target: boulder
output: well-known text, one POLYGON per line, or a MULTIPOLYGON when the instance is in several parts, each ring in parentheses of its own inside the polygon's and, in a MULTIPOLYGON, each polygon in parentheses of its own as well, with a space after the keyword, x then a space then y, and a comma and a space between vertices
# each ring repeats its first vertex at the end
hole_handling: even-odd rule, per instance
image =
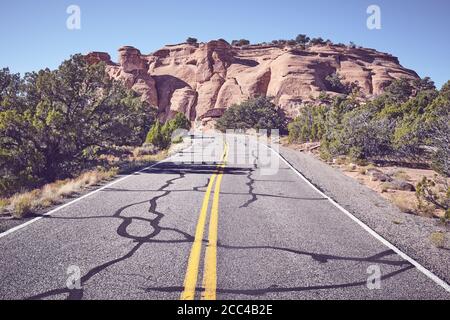
POLYGON ((387 182, 386 186, 388 189, 395 190, 407 191, 414 192, 416 191, 415 187, 410 183, 405 181, 399 180, 392 180, 389 182, 387 182))
POLYGON ((371 168, 366 170, 366 174, 371 177, 371 180, 374 181, 388 182, 392 181, 392 178, 386 174, 385 174, 380 170, 375 168, 371 168))

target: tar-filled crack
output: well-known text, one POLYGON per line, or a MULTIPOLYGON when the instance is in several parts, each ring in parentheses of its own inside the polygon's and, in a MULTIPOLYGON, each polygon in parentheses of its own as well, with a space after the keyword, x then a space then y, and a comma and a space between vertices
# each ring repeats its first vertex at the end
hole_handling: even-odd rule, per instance
MULTIPOLYGON (((84 285, 95 276, 112 266, 131 258, 145 243, 168 243, 177 244, 193 242, 194 237, 180 229, 162 226, 161 222, 165 215, 158 208, 158 201, 172 193, 189 191, 204 192, 209 183, 209 178, 205 184, 193 187, 189 190, 169 190, 167 189, 177 181, 183 179, 188 171, 163 168, 165 174, 176 174, 177 177, 166 180, 164 184, 156 190, 140 190, 145 191, 161 192, 160 194, 148 200, 125 205, 109 216, 77 217, 45 217, 49 219, 121 219, 122 221, 116 231, 118 236, 131 240, 135 244, 128 252, 120 257, 106 262, 91 269, 81 277, 80 282, 84 285), (141 221, 148 222, 153 229, 145 236, 137 236, 129 233, 127 229, 134 221, 141 221), (129 208, 149 202, 148 217, 123 217, 123 212, 129 208), (181 235, 181 239, 171 240, 159 240, 154 238, 164 231, 171 232, 181 235)), ((218 248, 225 250, 267 250, 308 257, 318 263, 323 264, 333 261, 347 261, 359 263, 367 263, 384 265, 402 268, 383 275, 382 279, 387 279, 414 268, 411 264, 404 260, 389 259, 385 257, 396 254, 391 250, 384 251, 370 257, 349 257, 325 254, 272 246, 236 246, 224 244, 219 241, 218 248)), ((282 287, 275 285, 262 288, 242 288, 236 289, 218 288, 216 292, 226 294, 242 294, 251 296, 264 295, 270 293, 297 292, 312 290, 329 290, 339 288, 362 286, 366 286, 366 281, 355 281, 353 282, 308 286, 282 287)), ((32 296, 27 299, 41 299, 63 294, 67 295, 67 299, 83 299, 84 289, 70 289, 65 286, 32 296)), ((249 189, 248 193, 223 193, 227 194, 248 194, 252 197, 240 207, 247 207, 257 200, 259 196, 277 197, 282 198, 284 197, 266 194, 259 194, 254 192, 254 186, 255 180, 253 176, 255 169, 248 169, 247 176, 248 181, 246 184, 249 189)), ((173 286, 169 287, 152 287, 144 288, 144 292, 182 292, 185 288, 173 286)), ((306 200, 328 200, 325 198, 300 198, 290 197, 295 199, 306 200)), ((105 192, 112 191, 136 191, 123 189, 106 189, 105 192)), ((225 174, 233 174, 237 169, 228 170, 224 169, 225 174)), ((254 163, 256 169, 257 158, 254 163)), ((203 291, 202 287, 196 290, 203 291)))
MULTIPOLYGON (((83 284, 87 283, 91 278, 110 267, 131 257, 146 243, 156 242, 163 243, 187 243, 193 241, 193 236, 179 229, 161 226, 160 224, 165 215, 157 209, 159 200, 169 195, 172 191, 166 189, 176 181, 184 178, 186 173, 178 172, 178 177, 168 179, 157 191, 163 193, 148 200, 129 204, 119 209, 111 216, 95 217, 98 218, 120 218, 122 222, 117 229, 117 233, 120 237, 133 240, 135 244, 126 254, 116 259, 114 259, 90 269, 86 274, 81 277, 80 282, 83 284), (156 218, 131 217, 123 217, 122 214, 125 210, 133 206, 142 204, 148 202, 150 205, 148 212, 156 218), (147 236, 136 236, 129 233, 126 229, 136 220, 149 222, 153 230, 147 236), (184 239, 178 240, 155 240, 154 238, 159 235, 163 231, 167 231, 174 232, 184 237, 184 239)), ((41 299, 57 295, 68 294, 67 300, 78 300, 83 298, 84 289, 71 289, 63 287, 29 297, 28 299, 41 299)), ((51 219, 53 217, 47 217, 51 219)))
POLYGON ((248 193, 251 197, 250 199, 246 201, 243 205, 240 206, 240 208, 245 208, 250 206, 250 205, 258 200, 257 194, 254 193, 254 185, 255 181, 252 177, 252 175, 254 171, 252 168, 248 173, 247 176, 248 181, 246 184, 248 187, 248 193))
MULTIPOLYGON (((255 170, 253 169, 249 169, 248 172, 247 177, 248 181, 246 184, 248 187, 248 193, 251 197, 250 199, 246 201, 243 205, 240 206, 240 208, 246 208, 250 206, 250 205, 258 200, 257 194, 254 193, 254 186, 255 180, 252 176, 255 170)), ((251 155, 253 158, 253 167, 257 169, 258 157, 254 150, 252 150, 251 155)))
MULTIPOLYGON (((367 286, 367 280, 363 280, 361 281, 347 282, 331 284, 310 285, 302 286, 289 286, 289 287, 274 285, 258 288, 241 288, 237 289, 225 288, 217 288, 217 293, 222 294, 247 295, 248 296, 263 296, 272 293, 282 293, 303 292, 316 290, 318 291, 358 287, 363 287, 367 286)), ((146 292, 166 292, 164 293, 182 292, 185 288, 178 286, 168 286, 166 287, 152 287, 146 288, 146 292)), ((380 281, 384 281, 399 275, 412 269, 415 269, 413 265, 409 264, 402 268, 385 274, 380 277, 380 281)), ((197 291, 202 292, 204 288, 196 288, 197 291)))

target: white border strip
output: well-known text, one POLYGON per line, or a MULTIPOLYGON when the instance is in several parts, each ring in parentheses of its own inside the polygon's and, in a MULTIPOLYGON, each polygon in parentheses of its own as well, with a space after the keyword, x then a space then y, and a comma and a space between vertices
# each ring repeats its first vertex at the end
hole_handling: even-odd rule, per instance
POLYGON ((450 285, 441 279, 429 270, 424 267, 419 263, 400 250, 387 240, 377 233, 367 225, 349 212, 331 198, 325 194, 321 191, 314 185, 301 173, 295 168, 280 154, 268 146, 263 144, 274 153, 285 163, 303 180, 312 188, 322 196, 329 200, 333 205, 355 222, 359 225, 366 231, 379 241, 397 254, 405 260, 410 263, 434 282, 450 293, 450 285))
POLYGON ((42 219, 47 216, 50 216, 55 213, 69 206, 95 194, 130 177, 154 167, 175 157, 175 156, 181 152, 177 152, 177 153, 169 157, 150 166, 144 168, 140 170, 134 172, 121 178, 99 188, 78 198, 73 200, 54 209, 42 215, 17 226, 6 231, 0 234, 0 239, 14 232, 24 228, 42 219))

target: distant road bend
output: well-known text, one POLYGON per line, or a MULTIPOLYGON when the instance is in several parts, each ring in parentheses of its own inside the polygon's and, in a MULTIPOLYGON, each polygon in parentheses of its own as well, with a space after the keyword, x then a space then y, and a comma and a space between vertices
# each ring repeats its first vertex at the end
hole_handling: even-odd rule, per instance
POLYGON ((166 160, 131 176, 117 180, 95 192, 13 232, 0 235, 0 299, 274 299, 449 299, 448 286, 397 249, 379 239, 325 195, 317 190, 276 153, 244 136, 233 136, 225 142, 216 135, 194 139, 190 147, 166 160), (263 156, 270 155, 268 163, 263 156), (209 154, 212 149, 220 151, 209 154))

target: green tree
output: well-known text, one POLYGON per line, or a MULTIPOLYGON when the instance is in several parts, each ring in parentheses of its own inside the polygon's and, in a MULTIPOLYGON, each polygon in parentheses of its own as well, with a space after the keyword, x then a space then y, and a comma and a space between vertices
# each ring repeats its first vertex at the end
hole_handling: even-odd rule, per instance
POLYGON ((197 44, 198 43, 198 39, 197 38, 189 37, 186 39, 186 43, 193 45, 197 44))
POLYGON ((448 182, 448 179, 434 175, 436 176, 432 179, 425 177, 417 184, 416 189, 416 196, 418 200, 420 210, 426 206, 426 204, 431 204, 436 207, 445 211, 445 214, 443 218, 444 221, 450 221, 450 186, 448 182))
POLYGON ((364 108, 360 108, 345 114, 343 119, 341 131, 337 135, 336 143, 340 144, 339 150, 355 159, 368 159, 387 156, 392 154, 392 148, 391 143, 394 127, 392 122, 388 119, 377 119, 373 118, 374 115, 371 111, 364 108))
POLYGON ((96 160, 96 153, 118 145, 140 145, 143 141, 154 116, 154 109, 147 105, 134 93, 126 88, 120 83, 112 81, 106 73, 104 64, 89 65, 82 55, 76 55, 63 62, 57 70, 51 71, 47 69, 27 74, 22 82, 18 101, 12 106, 2 97, 1 105, 7 106, 0 111, 0 170, 5 174, 1 179, 3 188, 8 187, 32 186, 36 184, 70 176, 96 160))
POLYGON ((433 148, 432 160, 434 169, 443 175, 450 176, 450 80, 442 88, 438 96, 426 109, 424 114, 422 123, 426 132, 425 142, 433 148))
POLYGON ((289 137, 290 142, 298 142, 303 143, 307 142, 320 141, 322 138, 325 131, 325 126, 327 107, 325 106, 318 106, 307 104, 300 109, 300 113, 293 122, 288 125, 289 137))
POLYGON ((238 40, 233 40, 232 43, 233 46, 245 46, 250 45, 250 41, 246 39, 242 39, 238 40))
POLYGON ((314 38, 310 39, 309 43, 313 45, 320 45, 325 44, 325 42, 323 38, 319 37, 318 38, 314 38))
POLYGON ((5 69, 0 69, 0 111, 13 108, 14 107, 18 107, 20 104, 20 94, 21 88, 23 84, 21 77, 20 79, 20 74, 11 74, 8 68, 3 68, 5 69))
POLYGON ((146 143, 152 144, 160 149, 165 149, 169 147, 173 139, 175 139, 178 137, 173 137, 173 135, 177 129, 191 130, 191 123, 183 113, 177 113, 173 119, 166 121, 163 125, 158 121, 152 126, 147 135, 146 139, 146 143))
POLYGON ((253 128, 254 129, 277 129, 281 132, 286 132, 287 121, 284 112, 272 102, 272 98, 261 96, 249 99, 240 104, 233 105, 225 111, 222 117, 217 121, 216 126, 217 130, 225 131, 228 129, 240 129, 244 130, 253 128))
POLYGON ((178 129, 190 130, 191 128, 191 123, 187 117, 183 113, 179 112, 177 112, 173 119, 168 121, 167 123, 170 131, 172 132, 178 129))
POLYGON ((331 91, 344 94, 349 94, 351 91, 351 87, 343 82, 346 79, 338 73, 336 72, 330 75, 329 75, 325 78, 327 89, 331 90, 331 91))
POLYGON ((300 45, 307 45, 309 43, 310 39, 307 35, 303 34, 299 34, 295 39, 296 42, 300 45))
POLYGON ((168 133, 163 131, 163 125, 158 121, 156 121, 149 131, 147 135, 146 140, 145 142, 153 145, 158 148, 162 150, 168 148, 170 145, 170 136, 166 134, 168 133))
POLYGON ((322 136, 321 143, 321 150, 322 154, 325 158, 329 158, 330 156, 344 154, 348 150, 343 150, 342 145, 340 141, 340 133, 343 129, 343 121, 345 114, 359 107, 358 102, 350 100, 346 97, 336 97, 333 101, 326 114, 325 126, 325 130, 322 136))
POLYGON ((434 91, 436 90, 435 83, 428 77, 423 78, 414 80, 413 79, 412 85, 414 89, 418 92, 429 91, 434 91))
POLYGON ((411 83, 408 79, 402 78, 401 79, 397 79, 393 80, 391 84, 385 88, 385 95, 388 97, 389 101, 395 103, 395 104, 402 103, 406 102, 413 94, 413 89, 414 89, 411 83))

